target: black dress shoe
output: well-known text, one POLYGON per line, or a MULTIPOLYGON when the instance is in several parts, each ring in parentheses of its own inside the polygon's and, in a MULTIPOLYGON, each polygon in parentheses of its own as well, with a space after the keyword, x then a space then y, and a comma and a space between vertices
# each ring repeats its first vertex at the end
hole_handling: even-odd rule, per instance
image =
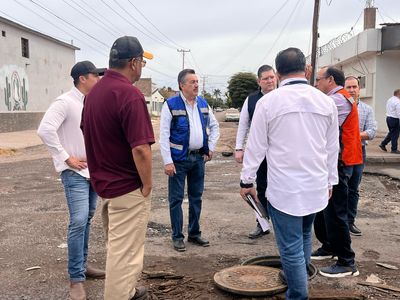
POLYGON ((205 239, 200 236, 192 237, 189 236, 188 238, 188 242, 195 244, 200 246, 207 247, 210 245, 209 241, 205 239))
POLYGON ((148 295, 147 288, 142 286, 141 286, 135 288, 136 290, 135 295, 129 300, 144 300, 148 299, 148 295))
POLYGON ((179 252, 183 252, 187 250, 186 249, 185 244, 183 240, 173 240, 173 246, 175 250, 179 252))
POLYGON ((381 144, 379 146, 380 149, 386 152, 387 152, 387 150, 385 146, 381 144))
POLYGON ((251 239, 255 239, 260 237, 264 235, 266 235, 270 233, 270 230, 267 230, 264 232, 259 224, 258 223, 255 229, 255 230, 250 233, 249 233, 248 237, 251 239))
POLYGON ((357 227, 355 224, 350 224, 349 227, 350 234, 356 236, 361 236, 362 234, 361 230, 358 228, 357 227))
POLYGON ((396 154, 400 154, 400 151, 398 150, 391 150, 391 153, 396 154))

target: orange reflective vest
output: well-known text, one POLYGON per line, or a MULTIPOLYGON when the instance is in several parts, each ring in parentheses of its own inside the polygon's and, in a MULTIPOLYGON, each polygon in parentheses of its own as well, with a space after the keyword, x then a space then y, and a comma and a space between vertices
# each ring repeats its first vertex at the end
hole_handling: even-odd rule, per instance
POLYGON ((340 150, 339 159, 347 166, 362 164, 363 163, 361 142, 359 126, 359 120, 358 115, 357 104, 354 100, 345 89, 342 89, 337 92, 345 97, 352 105, 352 109, 348 116, 340 127, 340 150))

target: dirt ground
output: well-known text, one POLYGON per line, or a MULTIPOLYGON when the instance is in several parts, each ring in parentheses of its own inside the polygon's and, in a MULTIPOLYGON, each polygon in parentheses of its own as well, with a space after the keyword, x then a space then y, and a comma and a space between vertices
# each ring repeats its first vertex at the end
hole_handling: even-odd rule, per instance
MULTIPOLYGON (((255 226, 254 215, 238 194, 239 173, 241 168, 232 157, 223 157, 220 153, 233 148, 237 124, 220 122, 221 137, 215 158, 206 166, 206 187, 204 192, 201 224, 204 237, 210 240, 211 246, 205 249, 188 244, 186 253, 178 253, 172 249, 167 194, 167 177, 163 174, 162 162, 157 143, 154 147, 154 187, 151 213, 146 242, 144 268, 141 283, 149 287, 153 299, 247 299, 220 290, 213 285, 213 274, 224 268, 239 264, 247 258, 262 255, 278 255, 273 233, 256 240, 249 240, 247 234, 255 226), (170 272, 177 276, 162 278, 151 278, 151 274, 162 271, 170 272)), ((0 158, 0 299, 68 299, 68 278, 66 268, 66 233, 68 218, 62 185, 45 148, 40 146, 17 151, 4 151, 0 158), (41 267, 34 270, 25 270, 36 266, 41 267)), ((400 267, 399 245, 400 241, 400 212, 399 183, 389 177, 365 174, 361 186, 361 195, 357 225, 363 232, 363 236, 353 238, 352 245, 356 253, 360 276, 352 278, 330 279, 318 276, 311 281, 310 286, 312 298, 347 295, 352 299, 359 294, 368 299, 399 299, 400 293, 392 292, 359 285, 373 273, 388 285, 400 287, 400 270, 392 270, 377 266, 376 262, 383 262, 400 267)), ((89 262, 104 269, 106 253, 100 215, 98 210, 92 225, 89 262)), ((103 280, 88 280, 86 286, 89 300, 102 299, 103 280)), ((158 121, 154 120, 155 131, 158 137, 158 121)), ((187 203, 184 202, 185 218, 187 223, 187 203)), ((316 266, 323 266, 330 262, 317 262, 316 266)), ((277 296, 263 299, 283 299, 277 296)), ((314 247, 318 247, 318 242, 314 240, 314 247)))

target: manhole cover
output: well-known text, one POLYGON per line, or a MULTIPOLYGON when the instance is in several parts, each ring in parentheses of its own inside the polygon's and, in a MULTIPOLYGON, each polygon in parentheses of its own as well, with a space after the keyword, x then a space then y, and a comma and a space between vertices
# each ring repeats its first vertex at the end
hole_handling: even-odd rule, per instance
POLYGON ((286 290, 287 286, 282 283, 279 278, 279 269, 264 266, 248 265, 243 266, 236 266, 224 269, 218 272, 214 276, 214 281, 218 287, 226 291, 241 295, 252 296, 263 296, 270 295, 282 292, 286 290))
MULTIPOLYGON (((258 257, 253 257, 246 260, 242 262, 242 265, 251 265, 266 266, 275 268, 282 269, 281 261, 279 256, 256 256, 258 257)), ((318 272, 318 269, 311 261, 307 269, 308 271, 309 280, 311 280, 316 277, 316 276, 318 272)))

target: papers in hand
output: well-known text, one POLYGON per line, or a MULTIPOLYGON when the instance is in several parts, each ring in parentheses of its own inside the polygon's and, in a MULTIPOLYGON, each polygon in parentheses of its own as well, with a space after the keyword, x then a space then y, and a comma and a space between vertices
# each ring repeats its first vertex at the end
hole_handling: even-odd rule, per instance
POLYGON ((264 208, 261 203, 253 198, 250 194, 246 194, 246 201, 255 212, 256 217, 261 227, 264 232, 270 229, 270 227, 269 223, 267 219, 267 214, 264 208))

